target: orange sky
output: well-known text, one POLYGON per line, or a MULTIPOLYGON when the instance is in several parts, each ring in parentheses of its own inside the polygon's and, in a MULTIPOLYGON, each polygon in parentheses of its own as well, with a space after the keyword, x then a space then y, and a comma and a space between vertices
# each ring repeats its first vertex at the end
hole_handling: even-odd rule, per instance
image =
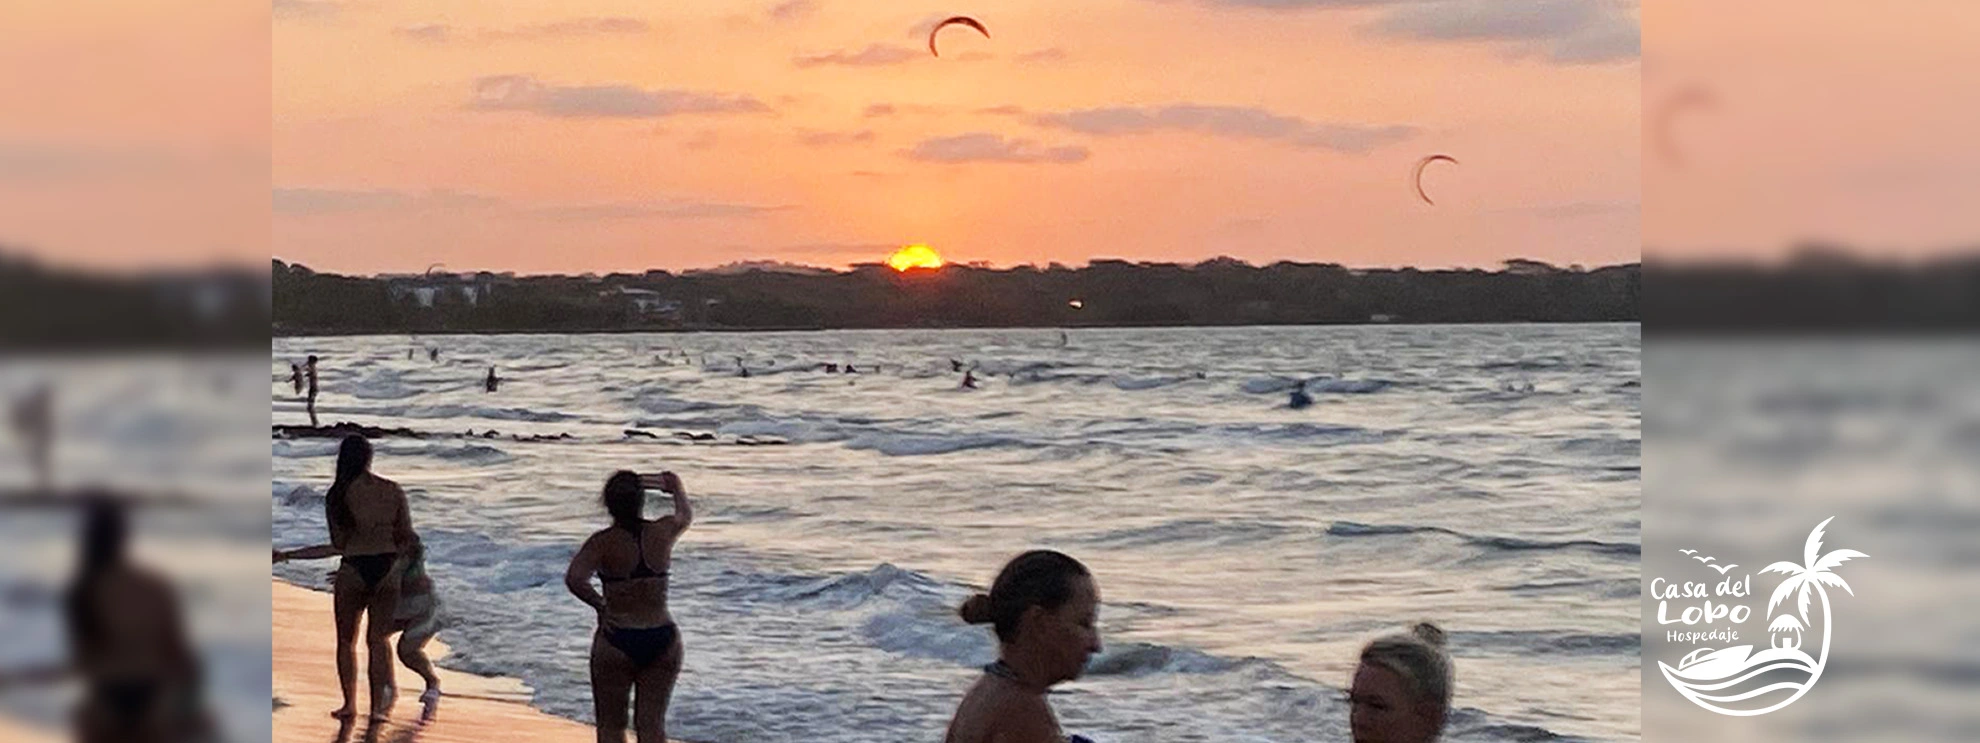
POLYGON ((1083 263, 1094 256, 1187 261, 1228 254, 1260 262, 1283 258, 1367 265, 1491 265, 1515 255, 1586 265, 1634 260, 1638 251, 1638 79, 1634 10, 1609 0, 1543 0, 1563 7, 1512 18, 1485 0, 1450 0, 1475 19, 1462 23, 1382 0, 1343 10, 1335 0, 1192 0, 1009 0, 975 8, 873 1, 569 0, 554 2, 283 0, 274 19, 274 254, 330 271, 409 271, 429 265, 535 272, 697 267, 764 258, 831 266, 882 259, 897 246, 925 241, 954 261, 1083 263), (1438 208, 1416 202, 1407 180, 1416 157, 1446 151, 1464 162, 1427 177, 1438 208), (948 12, 974 12, 994 38, 961 27, 944 30, 942 58, 930 57, 920 32, 948 12))
POLYGON ((126 268, 223 263, 264 265, 270 252, 268 199, 270 156, 270 6, 267 0, 105 0, 88 2, 0 2, 0 140, 0 250, 28 252, 55 263, 126 268))
POLYGON ((1645 7, 1643 94, 1649 122, 1676 91, 1695 85, 1711 89, 1719 105, 1672 114, 1669 135, 1684 154, 1682 168, 1654 156, 1644 159, 1643 241, 1647 258, 1694 258, 1713 256, 1779 257, 1804 240, 1828 242, 1872 255, 1910 257, 1980 250, 1980 110, 1980 44, 1980 7, 1969 0, 1905 0, 1883 3, 1812 3, 1799 0, 1659 0, 1645 7))

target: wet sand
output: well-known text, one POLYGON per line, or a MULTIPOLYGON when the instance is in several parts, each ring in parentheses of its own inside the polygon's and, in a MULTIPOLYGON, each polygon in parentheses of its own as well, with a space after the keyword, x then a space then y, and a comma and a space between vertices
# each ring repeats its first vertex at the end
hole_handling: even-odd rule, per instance
MULTIPOLYGON (((396 672, 400 692, 390 720, 375 728, 362 718, 345 730, 328 713, 342 704, 334 660, 332 601, 330 595, 277 581, 273 584, 273 693, 278 704, 273 714, 273 739, 278 743, 325 743, 348 740, 496 743, 503 741, 596 743, 596 732, 588 725, 552 716, 527 706, 528 691, 517 679, 481 677, 437 668, 445 695, 435 721, 422 727, 418 722, 423 681, 402 665, 396 672)), ((364 680, 365 653, 359 651, 359 710, 368 709, 369 701, 364 680)), ((447 652, 440 638, 427 645, 429 656, 437 660, 447 652)), ((7 740, 4 729, 0 727, 0 740, 7 740)))

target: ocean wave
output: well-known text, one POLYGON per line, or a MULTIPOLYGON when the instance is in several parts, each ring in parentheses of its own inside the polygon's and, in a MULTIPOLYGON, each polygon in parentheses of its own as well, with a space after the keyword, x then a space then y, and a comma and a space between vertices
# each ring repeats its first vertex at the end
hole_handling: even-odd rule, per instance
POLYGON ((1190 381, 1194 377, 1170 376, 1144 377, 1118 377, 1111 377, 1112 384, 1118 389, 1125 391, 1137 391, 1153 389, 1175 385, 1190 381))
POLYGON ((1019 446, 1023 443, 1011 438, 979 434, 946 436, 942 435, 891 433, 869 433, 853 437, 846 444, 847 448, 858 450, 870 450, 889 456, 918 456, 946 454, 975 449, 1019 446))
POLYGON ((478 444, 453 445, 436 443, 407 447, 381 447, 381 451, 397 456, 421 456, 479 465, 488 465, 501 464, 513 461, 514 457, 504 450, 493 446, 478 444))
POLYGON ((1084 543, 1117 547, 1141 547, 1188 543, 1250 543, 1267 540, 1304 530, 1294 525, 1270 521, 1244 520, 1182 519, 1154 525, 1111 530, 1080 539, 1084 543))
POLYGON ((1240 385, 1240 390, 1248 394, 1290 393, 1304 382, 1308 392, 1318 394, 1370 394, 1382 392, 1394 386, 1394 381, 1381 379, 1342 379, 1327 377, 1300 378, 1279 376, 1249 379, 1240 385))
POLYGON ((1544 655, 1563 656, 1640 655, 1641 637, 1638 633, 1592 634, 1568 631, 1532 630, 1505 630, 1501 631, 1452 631, 1449 636, 1449 646, 1455 655, 1512 655, 1519 656, 1544 655))
POLYGON ((304 458, 333 457, 337 455, 341 443, 338 439, 324 438, 315 439, 277 439, 272 442, 272 457, 299 459, 304 458))
POLYGON ((796 443, 821 443, 843 441, 854 435, 838 422, 786 418, 780 419, 746 420, 723 423, 716 429, 717 433, 740 437, 773 437, 796 443))
POLYGON ((403 371, 388 369, 380 369, 362 378, 338 385, 334 389, 355 398, 365 400, 399 400, 414 397, 429 391, 409 384, 405 380, 403 371))
POLYGON ((1107 647, 1104 652, 1089 659, 1086 672, 1090 676, 1123 676, 1130 677, 1157 674, 1200 674, 1221 673, 1234 669, 1248 660, 1233 660, 1190 649, 1143 643, 1116 643, 1107 647))
POLYGON ((1496 551, 1514 552, 1544 550, 1584 550, 1620 557, 1640 557, 1641 544, 1612 542, 1584 539, 1558 540, 1542 540, 1490 535, 1473 535, 1442 527, 1422 525, 1373 525, 1347 521, 1336 521, 1329 526, 1326 532, 1331 537, 1357 537, 1416 534, 1438 534, 1455 537, 1470 545, 1496 551))

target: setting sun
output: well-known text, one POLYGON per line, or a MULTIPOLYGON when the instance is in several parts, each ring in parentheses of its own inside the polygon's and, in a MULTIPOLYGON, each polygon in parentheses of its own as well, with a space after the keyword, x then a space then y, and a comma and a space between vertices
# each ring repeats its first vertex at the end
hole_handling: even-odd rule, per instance
POLYGON ((893 254, 886 263, 895 270, 904 272, 912 268, 941 268, 945 262, 938 253, 927 245, 916 244, 904 247, 893 254))

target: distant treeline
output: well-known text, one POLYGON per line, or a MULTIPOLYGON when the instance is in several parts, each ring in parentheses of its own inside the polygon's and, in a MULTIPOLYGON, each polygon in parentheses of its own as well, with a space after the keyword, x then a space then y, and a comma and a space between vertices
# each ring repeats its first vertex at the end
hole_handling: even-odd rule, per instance
POLYGON ((439 276, 359 277, 317 273, 303 266, 274 261, 274 317, 277 334, 342 334, 424 332, 569 332, 678 329, 807 329, 840 328, 1181 326, 1398 323, 1609 322, 1638 320, 1639 265, 1629 264, 1586 270, 1522 260, 1508 261, 1502 270, 1350 269, 1339 265, 1283 262, 1261 267, 1222 257, 1194 265, 1099 260, 1079 269, 1059 266, 998 269, 964 266, 897 272, 880 265, 846 270, 755 269, 746 271, 519 277, 484 273, 439 276))
POLYGON ((1650 289, 1642 301, 1645 331, 1678 334, 1952 331, 1980 330, 1980 256, 1963 256, 1906 264, 1856 259, 1838 250, 1806 249, 1784 264, 1770 265, 1737 262, 1647 263, 1646 274, 1650 289))
POLYGON ((120 275, 50 267, 0 251, 0 351, 77 351, 222 348, 267 348, 269 321, 269 281, 250 269, 162 272, 120 275))

